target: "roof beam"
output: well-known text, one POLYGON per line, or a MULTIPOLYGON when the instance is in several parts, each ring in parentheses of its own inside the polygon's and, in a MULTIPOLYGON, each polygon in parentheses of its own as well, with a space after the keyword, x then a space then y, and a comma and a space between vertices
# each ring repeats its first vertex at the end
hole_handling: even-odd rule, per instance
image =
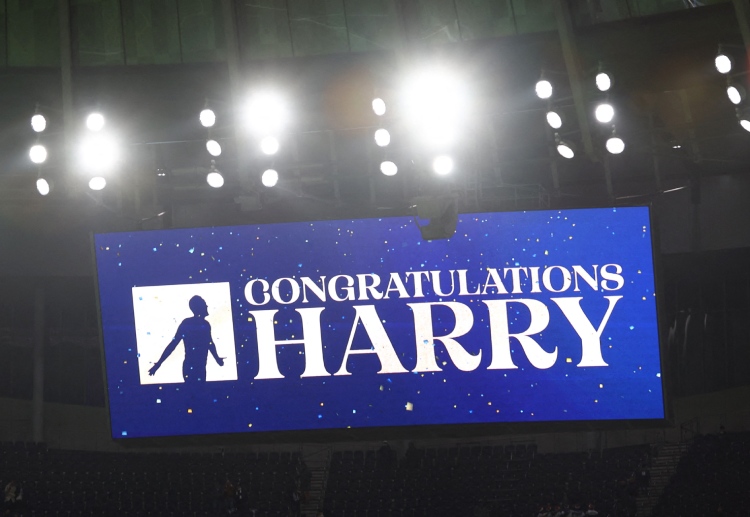
POLYGON ((570 84, 578 122, 581 133, 581 138, 585 152, 592 161, 598 161, 593 145, 587 110, 587 105, 583 85, 583 74, 581 68, 570 8, 567 0, 555 0, 555 13, 562 50, 564 60, 570 84))

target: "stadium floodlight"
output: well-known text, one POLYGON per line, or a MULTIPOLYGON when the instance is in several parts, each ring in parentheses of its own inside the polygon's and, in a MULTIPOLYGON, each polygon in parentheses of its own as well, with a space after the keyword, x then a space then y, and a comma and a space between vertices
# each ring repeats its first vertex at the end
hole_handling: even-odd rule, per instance
POLYGON ((380 172, 386 176, 394 176, 398 171, 398 167, 394 162, 390 161, 383 161, 380 165, 380 172))
POLYGON ((744 88, 740 85, 734 84, 729 84, 726 89, 727 95, 729 99, 733 104, 738 105, 744 100, 746 96, 746 92, 744 88))
POLYGON ((80 158, 82 166, 86 171, 101 172, 111 170, 116 164, 120 156, 120 150, 117 141, 106 135, 98 135, 85 138, 80 147, 80 158))
POLYGON ((722 47, 719 47, 718 53, 715 58, 715 64, 716 70, 720 73, 724 74, 728 74, 732 70, 733 66, 733 59, 723 51, 722 47))
POLYGON ((261 177, 261 181, 264 186, 269 188, 273 187, 278 183, 279 175, 277 171, 273 169, 267 169, 262 173, 261 177))
POLYGON ((378 116, 383 116, 386 112, 386 105, 384 100, 380 98, 375 98, 372 102, 372 108, 374 113, 378 116))
POLYGON ((750 132, 750 108, 744 107, 746 108, 736 108, 736 116, 739 123, 742 128, 749 132, 750 132))
POLYGON ((598 90, 602 92, 605 92, 610 90, 612 86, 613 81, 611 76, 607 72, 600 70, 597 74, 595 78, 595 82, 598 90))
POLYGON ((216 116, 214 111, 209 108, 205 108, 199 113, 199 118, 200 122, 203 127, 209 128, 214 126, 216 121, 216 116))
POLYGON ((595 110, 595 119, 601 123, 608 123, 612 121, 614 117, 615 113, 613 106, 610 104, 605 102, 598 105, 595 110))
POLYGON ((105 178, 100 176, 95 176, 90 179, 89 184, 89 189, 96 191, 100 191, 105 188, 107 183, 105 178))
POLYGON ((445 155, 437 156, 433 161, 433 169, 435 173, 441 176, 447 175, 453 171, 454 165, 453 159, 449 156, 445 155))
POLYGON ((563 141, 557 144, 557 152, 564 158, 568 159, 572 159, 575 155, 574 147, 570 144, 563 141))
POLYGON ((384 147, 388 146, 391 140, 390 133, 385 129, 382 128, 375 131, 374 137, 376 144, 380 147, 384 147))
POLYGON ((206 180, 209 186, 213 188, 221 188, 224 184, 224 179, 221 173, 217 169, 212 169, 207 175, 206 180))
POLYGON ((619 154, 623 152, 625 148, 625 144, 623 140, 613 132, 613 134, 608 139, 605 144, 607 151, 612 154, 619 154))
POLYGON ((408 79, 404 86, 403 93, 403 107, 414 134, 418 135, 426 146, 443 148, 452 143, 457 137, 470 109, 469 102, 471 96, 467 94, 466 87, 457 74, 441 67, 435 67, 420 70, 408 79))
POLYGON ((103 129, 105 124, 105 118, 101 113, 95 112, 88 115, 86 119, 86 127, 92 131, 97 132, 103 129))
POLYGON ((46 149, 43 145, 39 144, 35 144, 30 148, 29 152, 29 156, 31 161, 36 164, 42 164, 47 160, 48 154, 46 149))
POLYGON ((563 158, 570 159, 574 158, 575 154, 575 148, 574 144, 565 140, 561 139, 559 135, 555 133, 555 137, 556 147, 557 151, 563 158))
POLYGON ((206 142, 206 148, 208 152, 211 156, 217 157, 221 155, 222 151, 221 145, 215 140, 211 139, 206 142))
POLYGON ((47 125, 47 121, 45 117, 41 113, 37 113, 32 116, 31 121, 31 125, 34 132, 40 133, 45 130, 47 125))
POLYGON ((247 125, 253 132, 260 136, 276 135, 280 133, 288 122, 289 115, 286 103, 282 97, 275 92, 267 91, 265 92, 258 92, 251 97, 245 109, 244 117, 247 125))
POLYGON ((44 178, 38 178, 36 182, 36 188, 39 194, 43 196, 47 196, 51 191, 52 186, 50 182, 44 178))
POLYGON ((563 118, 558 112, 554 111, 549 111, 546 115, 546 119, 548 124, 554 129, 560 129, 563 124, 563 118))
POLYGON ((553 92, 553 87, 550 81, 542 78, 535 84, 535 91, 537 96, 541 99, 548 99, 552 96, 553 92))
POLYGON ((266 137, 261 140, 260 145, 261 150, 264 154, 269 155, 273 155, 277 153, 279 149, 280 145, 278 140, 274 137, 266 137))

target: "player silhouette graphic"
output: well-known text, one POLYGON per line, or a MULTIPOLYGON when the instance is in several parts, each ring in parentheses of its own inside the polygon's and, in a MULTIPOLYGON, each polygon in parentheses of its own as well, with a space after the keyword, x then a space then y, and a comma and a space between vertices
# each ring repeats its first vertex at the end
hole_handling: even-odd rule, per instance
POLYGON ((162 364, 174 351, 180 342, 184 342, 185 356, 183 364, 183 378, 186 383, 202 382, 206 380, 206 368, 209 351, 220 367, 224 365, 224 359, 218 356, 212 337, 210 323, 204 319, 208 314, 207 304, 203 298, 196 295, 189 300, 189 307, 193 313, 193 317, 185 318, 180 324, 175 335, 162 354, 160 358, 148 372, 151 377, 155 374, 162 364))

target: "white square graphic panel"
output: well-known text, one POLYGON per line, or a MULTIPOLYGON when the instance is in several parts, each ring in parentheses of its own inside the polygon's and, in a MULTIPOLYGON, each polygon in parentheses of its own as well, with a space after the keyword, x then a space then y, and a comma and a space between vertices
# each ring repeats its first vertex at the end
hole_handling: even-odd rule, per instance
POLYGON ((167 357, 152 377, 148 372, 160 358, 165 350, 173 339, 182 323, 204 317, 211 327, 211 337, 219 357, 223 359, 224 365, 220 367, 208 349, 208 343, 203 344, 206 348, 206 381, 224 381, 237 380, 236 352, 235 347, 229 282, 219 283, 187 284, 140 287, 132 288, 133 305, 138 357, 138 364, 141 384, 183 383, 183 363, 185 359, 185 342, 181 340, 171 354, 167 357), (190 306, 190 300, 195 297, 200 297, 205 303, 208 315, 195 315, 190 306))

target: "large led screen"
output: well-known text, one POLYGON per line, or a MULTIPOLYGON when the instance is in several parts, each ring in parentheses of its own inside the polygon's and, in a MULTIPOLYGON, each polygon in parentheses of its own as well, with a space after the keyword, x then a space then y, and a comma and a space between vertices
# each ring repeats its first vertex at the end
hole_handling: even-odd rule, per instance
POLYGON ((112 432, 115 438, 368 427, 515 422, 664 418, 650 221, 648 207, 619 208, 460 215, 455 236, 447 240, 423 241, 414 220, 407 217, 98 234, 94 239, 112 432))

